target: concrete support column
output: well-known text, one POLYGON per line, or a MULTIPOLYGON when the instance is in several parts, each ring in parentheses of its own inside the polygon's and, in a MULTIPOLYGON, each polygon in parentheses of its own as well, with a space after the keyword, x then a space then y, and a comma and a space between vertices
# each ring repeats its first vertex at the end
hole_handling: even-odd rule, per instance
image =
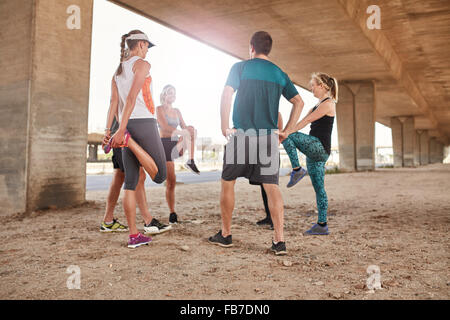
POLYGON ((414 167, 414 155, 416 147, 416 134, 414 126, 414 117, 402 117, 401 122, 402 120, 403 126, 403 162, 405 167, 414 167))
POLYGON ((29 117, 29 94, 31 85, 30 76, 31 65, 30 61, 32 42, 25 39, 31 40, 33 13, 33 1, 26 0, 0 1, 0 27, 1 33, 0 58, 0 114, 0 128, 3 138, 0 144, 0 194, 1 212, 6 214, 26 211, 26 192, 28 148, 28 130, 27 126, 29 117))
POLYGON ((414 157, 414 166, 419 166, 420 164, 420 135, 419 130, 416 130, 414 134, 415 138, 415 142, 414 157))
POLYGON ((89 147, 89 152, 88 161, 93 162, 94 162, 98 161, 98 145, 94 144, 90 144, 89 147))
POLYGON ((414 117, 392 117, 391 120, 391 125, 393 145, 394 159, 394 167, 413 167, 415 164, 415 150, 418 149, 418 145, 416 141, 416 132, 414 128, 414 117))
POLYGON ((431 137, 429 143, 429 163, 433 164, 438 162, 437 155, 438 157, 438 143, 436 138, 435 137, 431 137))
POLYGON ((444 155, 444 145, 440 142, 438 142, 437 149, 437 162, 439 163, 443 163, 444 155))
POLYGON ((339 99, 336 108, 336 118, 338 130, 339 166, 341 170, 350 171, 356 171, 355 140, 354 101, 354 95, 349 88, 343 85, 340 85, 339 92, 339 99))
POLYGON ((394 167, 404 167, 403 160, 403 126, 401 121, 396 117, 392 117, 391 120, 392 143, 393 145, 393 155, 394 167))
POLYGON ((422 130, 424 131, 419 131, 420 133, 420 165, 424 165, 429 164, 429 135, 427 130, 422 130))
POLYGON ((2 115, 0 121, 5 143, 0 146, 0 161, 3 169, 0 173, 0 198, 2 205, 1 214, 30 211, 51 206, 67 206, 85 202, 86 143, 87 135, 92 19, 93 0, 62 0, 54 1, 18 0, 16 1, 0 1, 0 28, 2 32, 2 45, 0 51, 0 111, 2 115))
POLYGON ((375 170, 375 87, 373 82, 367 81, 360 81, 358 82, 345 82, 340 85, 339 101, 337 105, 337 120, 338 132, 340 168, 349 171, 354 171, 375 170))

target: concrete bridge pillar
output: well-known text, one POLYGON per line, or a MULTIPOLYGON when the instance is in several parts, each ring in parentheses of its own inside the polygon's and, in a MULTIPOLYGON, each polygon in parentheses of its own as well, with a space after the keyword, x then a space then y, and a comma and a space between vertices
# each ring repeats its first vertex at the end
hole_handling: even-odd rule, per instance
POLYGON ((417 139, 416 134, 417 134, 414 128, 414 117, 392 117, 391 120, 391 125, 393 146, 394 158, 394 167, 413 167, 415 164, 415 154, 418 147, 416 140, 417 139))
POLYGON ((0 126, 4 141, 0 145, 0 162, 2 166, 0 173, 0 201, 2 205, 2 214, 30 211, 51 206, 67 206, 85 202, 85 189, 86 153, 92 20, 93 0, 61 0, 55 1, 17 0, 0 2, 0 28, 2 32, 2 44, 0 48, 0 110, 0 126))
POLYGON ((432 163, 442 163, 444 159, 444 145, 440 142, 434 137, 433 136, 430 140, 430 158, 429 162, 432 163))
POLYGON ((431 137, 430 139, 429 146, 429 163, 433 163, 432 164, 439 162, 438 158, 439 154, 438 147, 438 142, 436 138, 435 137, 431 137))
POLYGON ((88 161, 90 162, 94 162, 98 161, 98 145, 96 144, 90 144, 88 148, 88 161))
POLYGON ((394 167, 403 167, 403 132, 402 134, 403 129, 402 122, 396 117, 392 117, 391 120, 392 143, 393 147, 393 155, 394 167))
POLYGON ((440 142, 438 142, 437 151, 437 162, 439 163, 443 163, 444 157, 444 144, 443 144, 440 142))
POLYGON ((420 152, 420 165, 424 165, 429 164, 429 135, 427 130, 419 130, 420 138, 420 146, 419 144, 420 152))
POLYGON ((414 167, 414 159, 415 149, 417 148, 416 143, 416 133, 414 125, 414 117, 402 117, 401 121, 403 125, 403 161, 405 167, 414 167))
POLYGON ((414 158, 414 166, 420 166, 420 135, 419 130, 415 130, 414 136, 415 138, 414 158))
POLYGON ((340 84, 339 101, 337 105, 337 121, 338 131, 340 167, 342 170, 353 171, 375 170, 375 87, 373 82, 369 81, 360 81, 356 82, 344 82, 340 84))

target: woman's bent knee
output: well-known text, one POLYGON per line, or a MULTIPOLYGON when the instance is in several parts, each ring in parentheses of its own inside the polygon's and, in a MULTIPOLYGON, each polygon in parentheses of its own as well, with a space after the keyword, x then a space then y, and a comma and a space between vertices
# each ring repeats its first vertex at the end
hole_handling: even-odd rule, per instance
POLYGON ((138 181, 135 181, 131 182, 125 182, 124 189, 125 190, 130 190, 135 191, 138 184, 138 181))
POLYGON ((161 184, 166 180, 167 176, 166 168, 164 167, 159 169, 157 174, 153 180, 155 183, 160 184, 161 184))

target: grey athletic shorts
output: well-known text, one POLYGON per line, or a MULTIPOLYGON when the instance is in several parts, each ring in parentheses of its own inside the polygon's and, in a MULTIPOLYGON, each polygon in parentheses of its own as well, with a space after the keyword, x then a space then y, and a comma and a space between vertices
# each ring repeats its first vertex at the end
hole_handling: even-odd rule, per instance
POLYGON ((251 136, 243 134, 234 134, 225 147, 223 162, 222 179, 226 181, 231 181, 235 180, 239 177, 244 177, 248 179, 251 184, 279 184, 279 174, 280 158, 278 144, 278 136, 274 134, 261 136, 251 136))
POLYGON ((176 148, 179 141, 180 140, 172 140, 172 138, 161 138, 166 158, 166 161, 173 161, 183 155, 183 149, 180 153, 176 148))
MULTIPOLYGON (((158 168, 158 172, 153 181, 159 184, 163 183, 166 179, 167 170, 166 167, 166 159, 165 154, 157 126, 156 119, 152 118, 147 118, 145 119, 131 119, 128 121, 127 128, 132 137, 154 160, 158 168)), ((125 182, 124 189, 129 190, 135 190, 139 180, 139 176, 140 164, 137 158, 129 148, 122 148, 122 157, 125 174, 125 182)))
POLYGON ((113 148, 113 155, 111 159, 113 164, 113 168, 115 169, 119 169, 123 172, 124 172, 124 168, 122 158, 122 149, 120 148, 113 148))

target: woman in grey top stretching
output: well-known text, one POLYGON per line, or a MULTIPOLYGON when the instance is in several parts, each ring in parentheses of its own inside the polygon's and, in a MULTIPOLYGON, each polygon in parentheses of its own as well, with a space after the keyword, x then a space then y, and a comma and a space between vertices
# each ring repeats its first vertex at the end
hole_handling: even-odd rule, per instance
POLYGON ((166 198, 170 212, 169 221, 172 224, 178 223, 178 219, 175 210, 175 188, 176 180, 174 162, 175 159, 183 155, 185 149, 188 149, 189 155, 189 160, 185 163, 185 167, 194 173, 201 174, 194 161, 196 131, 193 126, 187 126, 184 121, 180 110, 171 106, 176 101, 176 89, 171 85, 166 85, 160 95, 161 105, 156 108, 157 119, 160 130, 161 139, 166 157, 167 176, 166 193, 166 198), (178 127, 182 128, 179 131, 178 127))

